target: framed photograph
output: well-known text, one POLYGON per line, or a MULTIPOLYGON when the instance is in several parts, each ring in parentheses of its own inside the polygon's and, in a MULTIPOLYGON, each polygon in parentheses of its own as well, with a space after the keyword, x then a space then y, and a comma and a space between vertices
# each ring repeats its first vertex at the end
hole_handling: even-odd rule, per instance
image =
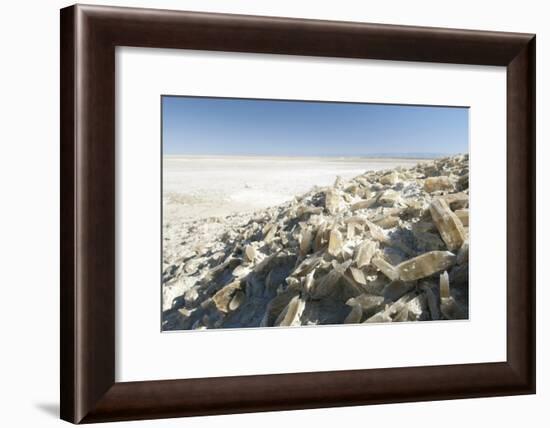
POLYGON ((61 418, 76 423, 265 411, 535 393, 535 35, 526 34, 78 5, 61 10, 61 418))

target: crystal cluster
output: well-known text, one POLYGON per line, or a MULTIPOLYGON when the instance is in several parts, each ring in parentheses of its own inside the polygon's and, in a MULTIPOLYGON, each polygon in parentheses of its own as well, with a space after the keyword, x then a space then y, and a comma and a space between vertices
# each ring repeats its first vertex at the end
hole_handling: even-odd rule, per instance
MULTIPOLYGON (((339 177, 330 188, 317 188, 282 205, 249 215, 245 220, 211 219, 224 227, 223 239, 203 244, 165 267, 163 274, 163 330, 287 326, 354 323, 394 322, 468 318, 469 188, 467 154, 433 161, 420 163, 413 168, 365 173, 346 182, 339 177)), ((201 224, 189 226, 190 235, 201 224)))

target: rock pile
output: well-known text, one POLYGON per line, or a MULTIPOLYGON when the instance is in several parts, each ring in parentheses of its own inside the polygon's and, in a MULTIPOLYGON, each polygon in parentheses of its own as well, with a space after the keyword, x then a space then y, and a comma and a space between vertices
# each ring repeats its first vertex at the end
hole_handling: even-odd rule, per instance
POLYGON ((163 274, 163 330, 285 326, 462 319, 468 318, 468 239, 469 177, 468 154, 422 163, 410 169, 396 168, 392 170, 366 173, 346 182, 338 177, 330 188, 315 189, 285 204, 252 214, 192 223, 184 232, 191 235, 200 227, 216 227, 219 233, 212 242, 197 242, 195 248, 166 261, 163 274))

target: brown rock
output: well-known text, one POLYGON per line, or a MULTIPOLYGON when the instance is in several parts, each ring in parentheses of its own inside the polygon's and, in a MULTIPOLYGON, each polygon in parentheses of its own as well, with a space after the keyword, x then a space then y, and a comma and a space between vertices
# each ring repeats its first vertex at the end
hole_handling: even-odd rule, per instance
POLYGON ((455 211, 455 213, 465 227, 468 227, 469 225, 469 210, 467 209, 459 209, 455 211))
POLYGON ((427 178, 424 182, 424 190, 429 193, 442 190, 454 190, 454 185, 450 178, 446 176, 439 176, 437 177, 431 177, 427 178))

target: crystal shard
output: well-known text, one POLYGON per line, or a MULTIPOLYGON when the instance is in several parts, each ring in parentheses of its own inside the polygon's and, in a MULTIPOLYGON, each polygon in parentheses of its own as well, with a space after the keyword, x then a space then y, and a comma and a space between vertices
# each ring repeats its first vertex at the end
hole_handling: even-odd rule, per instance
POLYGON ((403 281, 413 281, 430 276, 437 272, 447 269, 456 263, 456 256, 452 253, 448 251, 432 251, 402 262, 396 268, 399 274, 399 278, 403 281))
POLYGON ((445 200, 441 199, 434 199, 430 205, 430 212, 433 220, 440 234, 448 249, 452 251, 461 247, 465 239, 466 235, 464 228, 461 221, 451 210, 445 200))

